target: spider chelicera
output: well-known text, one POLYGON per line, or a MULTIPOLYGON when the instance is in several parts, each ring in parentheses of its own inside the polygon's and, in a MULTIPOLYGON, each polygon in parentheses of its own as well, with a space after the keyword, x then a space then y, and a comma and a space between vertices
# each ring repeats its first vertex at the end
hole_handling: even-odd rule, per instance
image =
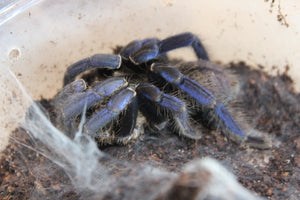
MULTIPOLYGON (((120 50, 119 55, 109 54, 97 54, 79 61, 68 67, 64 77, 64 87, 55 97, 53 102, 57 115, 57 120, 67 132, 73 133, 77 130, 80 118, 85 109, 87 118, 83 126, 83 132, 103 143, 118 143, 125 144, 139 136, 142 131, 143 123, 151 124, 151 126, 159 129, 169 126, 173 127, 179 134, 192 139, 201 139, 201 134, 197 129, 197 124, 204 121, 208 124, 216 124, 228 138, 237 143, 242 143, 249 139, 236 121, 230 114, 215 94, 196 81, 183 74, 180 70, 189 71, 197 69, 193 77, 198 73, 200 69, 212 72, 221 89, 227 90, 230 86, 225 78, 220 78, 218 69, 208 67, 210 64, 207 53, 198 37, 190 33, 183 33, 161 40, 154 38, 132 41, 120 50), (181 62, 175 63, 169 60, 166 53, 172 50, 191 45, 198 58, 196 62, 181 62), (81 79, 75 80, 77 76, 87 73, 93 79, 85 80, 81 79)), ((258 143, 263 141, 257 140, 258 143)))

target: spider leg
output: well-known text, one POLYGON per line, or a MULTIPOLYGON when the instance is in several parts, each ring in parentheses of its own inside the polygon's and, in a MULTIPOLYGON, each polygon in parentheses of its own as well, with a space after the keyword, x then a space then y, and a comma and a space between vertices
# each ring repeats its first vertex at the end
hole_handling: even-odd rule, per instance
POLYGON ((217 101, 213 95, 208 90, 198 83, 192 80, 185 76, 177 69, 169 66, 158 64, 152 64, 151 71, 158 74, 167 82, 173 85, 181 90, 187 94, 200 104, 204 109, 208 110, 209 114, 217 118, 217 121, 221 123, 224 127, 225 131, 224 133, 230 138, 239 143, 244 139, 245 134, 243 131, 229 113, 224 106, 224 105, 217 101))
POLYGON ((121 62, 121 57, 117 55, 105 54, 97 54, 79 61, 75 63, 68 67, 66 72, 64 76, 64 86, 75 80, 76 76, 88 70, 95 69, 95 68, 106 69, 116 69, 120 68, 121 62))
MULTIPOLYGON (((143 48, 149 48, 148 50, 148 54, 147 52, 144 53, 146 57, 149 53, 151 55, 151 48, 148 47, 155 46, 159 41, 159 40, 155 38, 147 38, 149 39, 141 40, 135 40, 131 42, 124 47, 122 49, 120 53, 123 59, 128 60, 129 60, 131 55, 139 50, 143 48)), ((155 49, 156 50, 152 51, 155 55, 152 56, 153 57, 155 57, 156 56, 158 51, 155 49)), ((145 56, 141 54, 144 52, 140 52, 142 53, 136 57, 143 57, 145 56)), ((150 58, 148 58, 148 60, 152 59, 150 56, 150 58)))
POLYGON ((75 81, 71 83, 64 87, 62 91, 60 91, 53 101, 55 106, 59 111, 63 119, 65 125, 69 123, 74 120, 77 116, 83 112, 83 108, 86 106, 87 109, 91 107, 97 103, 101 103, 104 99, 110 96, 114 93, 127 86, 128 85, 127 81, 123 78, 119 77, 113 77, 106 80, 97 84, 91 89, 86 90, 85 82, 82 80, 75 81))
MULTIPOLYGON (((84 132, 94 137, 96 133, 96 132, 103 128, 110 122, 117 118, 121 113, 127 109, 131 102, 133 102, 136 97, 136 92, 129 88, 125 88, 117 93, 113 96, 111 98, 106 107, 97 113, 92 116, 84 125, 83 133, 84 132)), ((136 115, 132 114, 133 117, 138 115, 136 115)))
POLYGON ((126 57, 130 59, 133 63, 137 65, 154 59, 160 56, 165 54, 169 51, 179 48, 183 47, 192 46, 198 58, 206 60, 209 60, 208 55, 203 45, 198 37, 191 33, 183 33, 165 39, 160 41, 156 39, 148 39, 140 41, 134 41, 130 43, 125 47, 121 53, 121 55, 126 57))
POLYGON ((185 103, 179 99, 173 96, 166 94, 161 91, 155 86, 151 84, 147 83, 142 83, 135 89, 138 95, 146 105, 145 106, 141 105, 141 110, 147 117, 155 120, 159 116, 164 115, 165 119, 169 114, 173 118, 175 125, 178 129, 181 134, 189 138, 196 139, 200 139, 201 135, 196 131, 192 128, 189 119, 189 117, 185 103), (155 107, 153 111, 153 104, 156 108, 155 107))
POLYGON ((141 131, 138 127, 136 131, 134 131, 135 128, 138 115, 138 98, 136 97, 134 97, 130 103, 128 105, 124 114, 125 115, 122 115, 118 122, 116 127, 114 128, 115 132, 115 135, 118 143, 122 143, 125 144, 129 141, 134 138, 137 138, 141 133, 141 131))
POLYGON ((173 36, 165 39, 159 42, 158 47, 159 45, 159 54, 164 54, 169 51, 179 48, 188 46, 192 46, 198 58, 206 60, 209 60, 208 55, 204 47, 199 38, 195 35, 187 32, 188 33, 184 33, 173 36))
POLYGON ((64 87, 63 88, 63 89, 58 92, 52 101, 56 108, 57 107, 61 107, 61 105, 65 103, 70 96, 76 93, 83 92, 86 88, 87 87, 85 81, 81 79, 80 80, 74 81, 64 87))

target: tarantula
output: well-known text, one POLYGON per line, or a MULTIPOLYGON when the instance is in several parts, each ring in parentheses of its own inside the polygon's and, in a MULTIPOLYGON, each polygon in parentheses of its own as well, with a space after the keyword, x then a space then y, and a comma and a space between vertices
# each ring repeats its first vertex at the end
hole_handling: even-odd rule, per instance
POLYGON ((57 120, 65 130, 72 134, 76 131, 81 115, 86 112, 87 119, 83 126, 83 132, 103 143, 120 143, 124 144, 138 137, 142 131, 142 125, 136 121, 143 118, 137 117, 142 115, 150 126, 159 129, 168 125, 175 128, 179 134, 192 139, 200 139, 201 135, 197 128, 197 123, 205 122, 210 125, 216 123, 226 136, 235 142, 241 143, 249 139, 221 102, 207 89, 194 80, 183 74, 180 69, 185 71, 192 70, 199 74, 199 69, 207 70, 213 73, 220 87, 226 90, 230 87, 227 81, 217 69, 208 67, 210 64, 207 53, 198 37, 190 33, 183 33, 161 40, 153 38, 132 41, 120 50, 119 55, 107 54, 97 54, 79 61, 69 66, 64 76, 64 87, 55 97, 53 102, 57 115, 57 120), (191 45, 198 58, 198 61, 185 63, 183 62, 175 63, 169 60, 166 53, 172 50, 191 45), (75 81, 76 77, 85 72, 89 72, 88 76, 93 78, 88 83, 82 79, 75 81))

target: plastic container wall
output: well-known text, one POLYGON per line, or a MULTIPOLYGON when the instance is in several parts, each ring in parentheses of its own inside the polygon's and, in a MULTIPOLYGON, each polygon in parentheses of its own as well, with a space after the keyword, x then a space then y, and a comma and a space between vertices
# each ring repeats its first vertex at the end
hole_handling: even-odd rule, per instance
MULTIPOLYGON (((199 35, 207 49, 212 60, 227 63, 233 61, 243 61, 254 66, 261 65, 271 73, 278 72, 270 69, 275 65, 283 72, 286 66, 290 67, 289 73, 296 82, 295 86, 299 92, 300 69, 299 65, 300 55, 299 17, 300 2, 295 0, 268 2, 261 0, 242 0, 238 1, 232 0, 225 1, 219 0, 210 1, 200 0, 181 1, 177 0, 129 1, 131 0, 111 1, 99 0, 87 1, 76 0, 74 1, 17 1, 22 3, 8 13, 2 9, 0 15, 0 70, 1 100, 0 104, 1 120, 0 149, 4 148, 7 142, 9 133, 22 121, 28 104, 24 99, 15 81, 7 70, 10 69, 22 83, 33 99, 48 98, 53 96, 62 86, 62 77, 67 66, 78 60, 92 55, 96 53, 112 53, 112 49, 117 45, 124 45, 132 40, 153 37, 163 38, 178 33, 189 31, 199 35)), ((188 60, 195 59, 190 50, 175 51, 176 56, 188 60)))

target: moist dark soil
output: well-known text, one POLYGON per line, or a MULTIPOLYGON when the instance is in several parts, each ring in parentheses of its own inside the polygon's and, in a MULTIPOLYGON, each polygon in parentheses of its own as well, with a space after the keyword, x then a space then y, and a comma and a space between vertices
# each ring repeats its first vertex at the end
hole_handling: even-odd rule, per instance
MULTIPOLYGON (((122 146, 113 145, 109 146, 102 146, 101 150, 115 158, 122 160, 123 159, 135 162, 150 162, 153 166, 174 172, 180 172, 184 164, 196 158, 211 157, 216 159, 235 175, 243 186, 263 197, 271 199, 300 199, 300 95, 293 90, 293 82, 285 73, 271 76, 261 70, 254 70, 242 63, 231 63, 230 67, 242 81, 242 87, 238 97, 243 104, 243 112, 247 113, 249 119, 254 128, 267 134, 273 142, 271 149, 257 149, 241 146, 230 141, 219 131, 203 128, 203 139, 196 141, 179 136, 171 131, 146 133, 134 143, 122 146)), ((42 145, 27 134, 23 129, 19 128, 12 133, 10 143, 1 155, 0 166, 0 199, 56 199, 79 199, 81 195, 72 185, 71 181, 62 169, 41 154, 35 151, 37 145, 42 145)), ((48 100, 41 100, 41 102, 48 110, 52 109, 48 100)))

